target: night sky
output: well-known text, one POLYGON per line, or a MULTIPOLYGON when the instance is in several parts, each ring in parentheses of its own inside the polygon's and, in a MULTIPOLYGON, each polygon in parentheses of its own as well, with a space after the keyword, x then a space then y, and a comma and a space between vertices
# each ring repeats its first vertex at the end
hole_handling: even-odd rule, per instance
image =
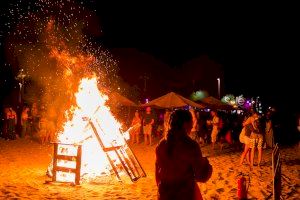
POLYGON ((184 5, 180 8, 173 9, 161 8, 157 5, 151 5, 152 9, 145 7, 138 9, 133 8, 127 9, 102 9, 102 22, 104 33, 103 40, 112 46, 132 46, 148 52, 172 66, 180 65, 192 58, 204 54, 223 65, 225 74, 225 93, 253 95, 260 95, 271 102, 278 102, 282 101, 286 104, 287 95, 291 97, 296 97, 297 85, 299 85, 299 79, 296 72, 294 34, 292 23, 294 21, 292 17, 282 13, 264 9, 239 9, 202 6, 184 5))
MULTIPOLYGON (((223 66, 225 78, 225 93, 241 94, 255 96, 260 96, 267 101, 283 107, 300 107, 293 103, 298 95, 299 79, 296 71, 300 61, 295 62, 296 54, 295 29, 293 12, 286 12, 283 8, 279 10, 261 6, 252 8, 243 6, 236 8, 237 5, 208 5, 176 4, 163 5, 146 2, 144 4, 112 3, 112 5, 102 4, 94 0, 83 1, 85 6, 92 10, 96 10, 95 26, 88 33, 98 42, 107 48, 134 48, 152 55, 171 67, 177 67, 192 59, 201 55, 205 55, 223 66)), ((7 7, 7 2, 1 1, 2 10, 7 7)), ((1 51, 1 65, 6 61, 1 51)))

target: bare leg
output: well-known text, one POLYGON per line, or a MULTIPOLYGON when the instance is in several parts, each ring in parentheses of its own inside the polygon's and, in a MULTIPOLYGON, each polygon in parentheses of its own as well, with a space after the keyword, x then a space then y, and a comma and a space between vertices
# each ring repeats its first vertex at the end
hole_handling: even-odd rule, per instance
POLYGON ((262 148, 258 148, 258 166, 260 166, 262 158, 262 148))
POLYGON ((149 135, 149 144, 151 147, 152 143, 152 137, 151 136, 153 135, 149 134, 148 137, 149 135))
POLYGON ((144 143, 147 144, 147 134, 144 134, 144 143))
POLYGON ((251 149, 251 153, 250 166, 253 167, 254 163, 254 162, 255 148, 255 147, 251 149))
POLYGON ((213 155, 214 153, 214 151, 215 147, 214 149, 215 143, 216 142, 212 142, 211 145, 211 151, 213 155))
POLYGON ((223 150, 223 147, 224 145, 222 141, 220 141, 220 150, 223 150))
POLYGON ((241 156, 240 163, 240 165, 242 165, 245 158, 249 150, 249 145, 245 145, 244 150, 241 156))
POLYGON ((248 164, 250 165, 251 163, 251 154, 252 148, 249 147, 248 154, 247 152, 246 159, 248 164))

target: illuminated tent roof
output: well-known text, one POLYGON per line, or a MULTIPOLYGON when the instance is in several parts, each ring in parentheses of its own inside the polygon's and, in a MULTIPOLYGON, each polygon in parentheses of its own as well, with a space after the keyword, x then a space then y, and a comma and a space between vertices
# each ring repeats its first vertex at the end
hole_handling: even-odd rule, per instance
POLYGON ((127 98, 116 92, 112 92, 109 96, 110 102, 115 105, 120 106, 129 106, 136 107, 137 105, 137 104, 127 98))
POLYGON ((219 100, 211 96, 207 97, 201 100, 202 104, 203 102, 208 107, 212 109, 229 110, 233 110, 234 108, 230 105, 226 104, 219 100))
POLYGON ((148 103, 141 105, 142 107, 151 106, 156 106, 154 107, 169 109, 182 107, 186 106, 190 106, 202 109, 206 107, 202 104, 199 104, 192 101, 180 95, 173 92, 171 92, 169 93, 153 100, 148 103))

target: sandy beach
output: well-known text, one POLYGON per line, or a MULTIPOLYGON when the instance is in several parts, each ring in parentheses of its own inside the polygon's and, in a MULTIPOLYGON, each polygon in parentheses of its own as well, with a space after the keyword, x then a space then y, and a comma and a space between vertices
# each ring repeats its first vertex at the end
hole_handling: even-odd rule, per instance
MULTIPOLYGON (((0 138, 0 199, 157 199, 157 188, 155 182, 154 168, 155 158, 155 144, 152 146, 146 146, 142 144, 133 145, 132 148, 147 174, 147 177, 139 179, 136 183, 131 183, 130 181, 120 182, 116 181, 115 177, 110 178, 104 182, 86 183, 76 186, 71 186, 70 184, 46 183, 49 179, 46 175, 46 171, 52 156, 53 149, 52 145, 42 145, 35 141, 27 139, 20 139, 12 141, 6 141, 0 138)), ((248 165, 238 166, 239 157, 242 152, 234 152, 230 147, 226 146, 221 153, 219 149, 214 156, 209 156, 209 146, 201 147, 204 156, 208 156, 214 171, 211 179, 206 184, 200 184, 201 191, 204 199, 237 199, 237 183, 240 173, 244 173, 248 179, 250 176, 250 182, 248 194, 248 199, 272 199, 271 149, 265 150, 263 156, 263 165, 261 169, 256 166, 250 171, 248 165)), ((282 161, 282 195, 283 199, 300 199, 300 152, 298 147, 285 147, 280 149, 282 161)))

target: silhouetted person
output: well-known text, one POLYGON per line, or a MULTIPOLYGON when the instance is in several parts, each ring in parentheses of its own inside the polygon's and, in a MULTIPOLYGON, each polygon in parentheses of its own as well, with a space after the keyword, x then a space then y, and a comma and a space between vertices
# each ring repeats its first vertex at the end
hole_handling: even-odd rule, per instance
POLYGON ((30 116, 29 115, 29 110, 31 110, 27 107, 25 106, 24 105, 23 110, 21 114, 21 123, 22 129, 21 134, 21 138, 24 138, 26 136, 31 136, 30 124, 29 120, 30 116))
POLYGON ((215 143, 216 143, 219 132, 220 131, 219 126, 220 119, 216 111, 211 111, 212 120, 208 120, 208 124, 212 126, 211 137, 211 149, 212 153, 214 153, 215 143))
POLYGON ((188 200, 197 198, 202 199, 199 188, 195 182, 206 182, 211 177, 212 171, 212 167, 207 159, 207 158, 202 157, 202 153, 197 142, 191 139, 188 135, 192 129, 193 123, 191 113, 185 110, 176 110, 171 117, 171 125, 166 140, 165 138, 161 140, 156 149, 156 159, 155 168, 156 181, 158 188, 158 200, 170 200, 181 199, 188 200))
POLYGON ((16 138, 16 130, 17 120, 17 116, 16 112, 11 108, 13 107, 9 107, 9 108, 6 114, 7 124, 7 131, 8 139, 15 140, 16 138))
POLYGON ((138 111, 136 111, 132 120, 131 126, 132 128, 130 132, 130 140, 133 145, 135 143, 139 144, 139 140, 141 129, 141 125, 142 121, 140 115, 138 111))
POLYGON ((145 144, 150 144, 149 145, 151 146, 152 142, 152 133, 153 127, 155 120, 154 114, 152 113, 151 108, 152 107, 147 107, 146 110, 146 112, 143 118, 143 128, 144 140, 145 144), (148 143, 148 139, 149 139, 149 143, 148 143))
POLYGON ((265 143, 267 147, 273 148, 274 144, 273 131, 273 124, 271 118, 271 113, 269 112, 267 112, 266 116, 265 127, 266 125, 265 130, 265 142, 267 143, 265 143))

